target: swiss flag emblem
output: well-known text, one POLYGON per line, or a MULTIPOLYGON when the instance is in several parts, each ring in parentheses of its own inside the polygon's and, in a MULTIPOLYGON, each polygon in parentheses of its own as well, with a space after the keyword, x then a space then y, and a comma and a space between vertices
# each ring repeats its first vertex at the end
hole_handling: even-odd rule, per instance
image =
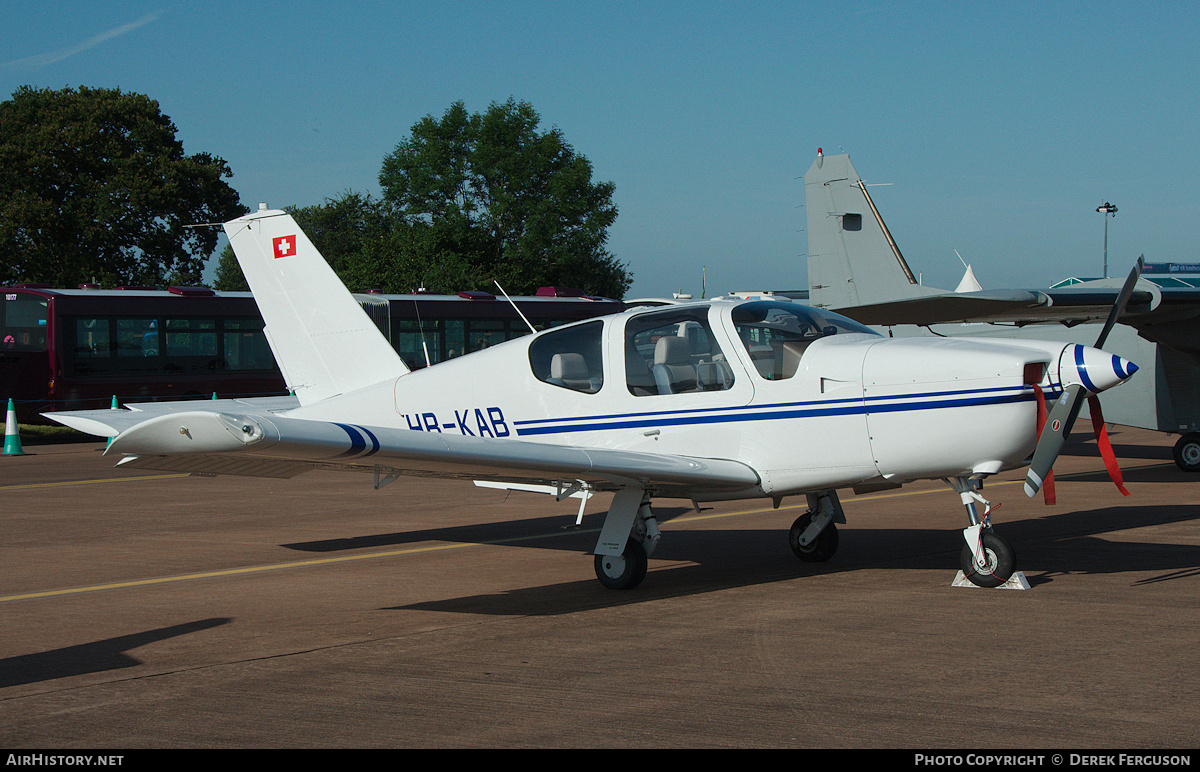
POLYGON ((274 258, 280 258, 296 255, 296 236, 289 236, 275 237, 272 241, 274 258))

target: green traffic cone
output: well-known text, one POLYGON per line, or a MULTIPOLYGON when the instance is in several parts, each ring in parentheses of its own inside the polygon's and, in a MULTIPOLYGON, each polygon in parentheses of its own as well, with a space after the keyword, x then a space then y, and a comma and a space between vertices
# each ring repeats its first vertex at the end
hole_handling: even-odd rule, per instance
MULTIPOLYGON (((114 410, 118 410, 120 409, 117 397, 114 393, 112 398, 111 407, 110 409, 114 410)), ((106 444, 106 450, 112 443, 115 437, 108 437, 106 444)))
POLYGON ((15 407, 12 398, 9 398, 7 408, 4 448, 3 455, 24 455, 21 442, 15 411, 15 407))

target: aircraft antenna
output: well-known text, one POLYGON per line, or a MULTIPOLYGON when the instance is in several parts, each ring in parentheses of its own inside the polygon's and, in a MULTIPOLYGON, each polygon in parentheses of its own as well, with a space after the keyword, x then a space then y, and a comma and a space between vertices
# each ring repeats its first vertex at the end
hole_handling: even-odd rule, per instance
POLYGON ((500 290, 506 299, 530 329, 531 333, 536 334, 537 331, 525 316, 511 299, 507 293, 495 278, 493 281, 500 290))
POLYGON ((419 305, 416 299, 413 300, 418 322, 418 327, 421 337, 422 346, 427 366, 431 366, 430 358, 425 338, 423 324, 420 316, 419 305))

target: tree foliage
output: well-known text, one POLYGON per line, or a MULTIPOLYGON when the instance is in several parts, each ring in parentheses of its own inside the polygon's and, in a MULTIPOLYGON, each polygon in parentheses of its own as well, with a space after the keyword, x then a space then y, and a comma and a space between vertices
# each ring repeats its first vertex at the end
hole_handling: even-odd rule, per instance
POLYGON ((397 257, 424 271, 423 282, 433 290, 490 289, 495 278, 511 293, 533 293, 540 285, 572 286, 593 294, 622 298, 631 283, 630 271, 605 249, 607 230, 617 217, 612 182, 593 182, 591 162, 573 150, 558 128, 538 132, 539 115, 528 103, 512 100, 492 104, 485 114, 469 114, 462 102, 453 103, 440 120, 427 116, 412 127, 411 135, 384 159, 379 179, 385 203, 398 218, 388 237, 417 251, 397 257), (467 283, 442 287, 439 282, 453 278, 467 283))
POLYGON ((0 106, 0 282, 37 281, 65 287, 93 279, 106 286, 137 284, 199 284, 204 262, 217 246, 217 229, 183 227, 189 224, 222 222, 247 212, 225 180, 233 175, 223 159, 204 153, 185 155, 174 126, 155 101, 143 95, 112 89, 66 88, 59 91, 22 86, 0 106))

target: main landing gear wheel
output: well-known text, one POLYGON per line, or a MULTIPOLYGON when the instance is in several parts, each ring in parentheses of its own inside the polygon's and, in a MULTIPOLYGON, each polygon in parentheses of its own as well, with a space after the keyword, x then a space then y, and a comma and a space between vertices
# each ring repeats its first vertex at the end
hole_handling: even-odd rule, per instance
POLYGON ((813 512, 808 512, 798 518, 791 527, 789 533, 789 545, 796 557, 805 562, 823 562, 829 560, 837 551, 839 540, 837 529, 833 523, 829 523, 811 543, 805 546, 800 545, 800 537, 808 527, 813 517, 813 512))
POLYGON ((648 560, 645 550, 639 541, 629 539, 621 556, 595 555, 595 572, 601 584, 610 589, 632 589, 638 586, 646 576, 648 565, 648 560))
POLYGON ((1005 540, 989 531, 981 531, 981 539, 986 565, 980 565, 976 562, 974 552, 970 544, 965 544, 960 556, 960 566, 965 577, 972 583, 979 587, 992 588, 1002 585, 1011 577, 1015 569, 1016 559, 1014 550, 1005 540))
POLYGON ((1173 449, 1173 454, 1175 462, 1182 471, 1193 472, 1200 472, 1200 433, 1193 432, 1182 436, 1177 442, 1173 449))

